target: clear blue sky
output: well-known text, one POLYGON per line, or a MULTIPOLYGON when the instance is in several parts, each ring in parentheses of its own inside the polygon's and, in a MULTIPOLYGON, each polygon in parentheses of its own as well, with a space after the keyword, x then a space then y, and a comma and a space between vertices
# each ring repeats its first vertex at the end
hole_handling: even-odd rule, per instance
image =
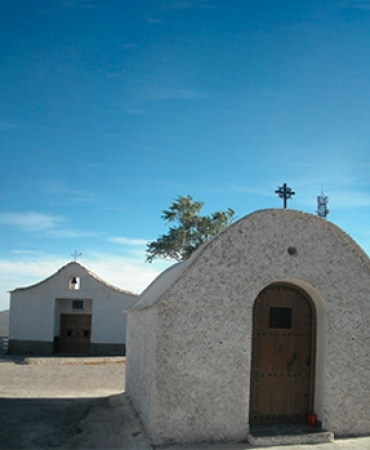
POLYGON ((190 195, 205 202, 204 214, 233 207, 239 218, 257 209, 282 207, 282 202, 273 192, 285 182, 297 192, 289 207, 313 213, 323 184, 331 212, 328 218, 349 233, 370 254, 369 208, 370 204, 370 0, 331 0, 135 0, 1 0, 0 5, 0 142, 1 148, 0 233, 0 310, 8 308, 8 290, 40 281, 71 260, 74 250, 84 253, 79 260, 103 278, 123 288, 140 292, 167 263, 144 263, 146 242, 167 231, 160 214, 179 195, 190 195))

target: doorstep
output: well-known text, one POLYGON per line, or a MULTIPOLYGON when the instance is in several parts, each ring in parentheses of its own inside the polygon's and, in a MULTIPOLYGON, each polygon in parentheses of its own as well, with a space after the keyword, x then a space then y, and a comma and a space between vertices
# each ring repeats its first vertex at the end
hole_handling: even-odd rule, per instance
POLYGON ((264 447, 282 445, 292 445, 315 444, 335 441, 334 440, 334 435, 332 432, 322 429, 321 426, 312 427, 305 424, 281 424, 277 425, 261 425, 251 426, 247 439, 250 444, 259 447, 264 447))

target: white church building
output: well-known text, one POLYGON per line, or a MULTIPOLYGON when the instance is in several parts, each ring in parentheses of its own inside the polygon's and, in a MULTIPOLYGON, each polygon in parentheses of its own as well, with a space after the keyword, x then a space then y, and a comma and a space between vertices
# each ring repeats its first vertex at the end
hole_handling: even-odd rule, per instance
MULTIPOLYGON (((163 272, 138 298, 127 314, 127 328, 126 391, 147 430, 153 445, 181 442, 211 441, 254 441, 253 427, 281 424, 307 423, 308 417, 315 418, 322 427, 325 439, 331 440, 333 436, 356 436, 370 434, 370 260, 363 250, 341 229, 322 218, 292 210, 260 210, 237 221, 197 250, 189 260, 175 265, 163 272)), ((308 442, 315 442, 314 434, 308 435, 308 442)))
POLYGON ((137 294, 123 290, 109 284, 78 262, 70 262, 48 278, 34 285, 15 289, 10 294, 9 353, 48 355, 55 353, 81 354, 92 355, 124 355, 126 343, 126 314, 123 312, 137 300, 137 294))

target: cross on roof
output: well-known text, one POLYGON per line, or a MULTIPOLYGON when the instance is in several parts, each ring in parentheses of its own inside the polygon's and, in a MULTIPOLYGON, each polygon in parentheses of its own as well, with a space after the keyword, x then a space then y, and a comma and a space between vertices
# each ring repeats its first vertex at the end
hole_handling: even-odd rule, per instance
POLYGON ((71 255, 74 259, 74 261, 77 261, 77 258, 81 256, 83 254, 81 253, 80 253, 76 251, 72 254, 71 255))
POLYGON ((288 207, 287 206, 287 199, 289 199, 295 194, 290 187, 289 188, 285 182, 282 187, 278 187, 278 189, 274 192, 279 195, 278 196, 284 200, 284 208, 288 207))

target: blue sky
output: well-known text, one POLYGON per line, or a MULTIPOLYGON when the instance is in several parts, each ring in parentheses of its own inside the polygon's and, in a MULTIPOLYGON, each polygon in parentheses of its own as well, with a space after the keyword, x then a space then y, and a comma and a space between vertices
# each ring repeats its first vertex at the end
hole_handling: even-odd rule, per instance
POLYGON ((145 263, 146 242, 167 231, 160 214, 179 195, 190 195, 205 202, 204 214, 232 207, 240 218, 257 209, 282 207, 282 202, 273 192, 285 182, 297 192, 289 207, 314 214, 322 185, 329 198, 330 219, 351 235, 369 255, 370 161, 370 1, 312 0, 145 0, 1 0, 0 5, 0 163, 1 179, 0 202, 0 310, 8 308, 8 290, 40 281, 71 260, 74 250, 84 253, 79 260, 104 279, 123 288, 140 292, 168 263, 163 262, 145 263))

